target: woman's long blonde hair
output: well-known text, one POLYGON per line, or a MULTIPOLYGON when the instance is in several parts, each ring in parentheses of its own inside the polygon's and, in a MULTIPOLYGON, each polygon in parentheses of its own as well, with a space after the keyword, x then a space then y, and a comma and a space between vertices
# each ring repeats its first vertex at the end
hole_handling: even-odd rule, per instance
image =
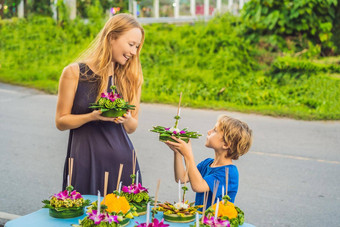
POLYGON ((131 104, 135 104, 138 102, 137 97, 138 92, 143 82, 143 75, 139 56, 144 40, 144 29, 132 15, 122 13, 112 17, 108 20, 103 28, 91 44, 89 48, 77 59, 77 61, 92 65, 97 68, 94 77, 99 77, 100 81, 97 93, 97 100, 102 92, 106 92, 108 81, 108 77, 114 73, 116 77, 116 84, 124 98, 127 101, 131 104), (111 40, 119 38, 122 34, 134 28, 140 28, 142 35, 142 39, 137 51, 136 55, 129 59, 125 65, 120 65, 119 63, 115 63, 114 70, 112 61, 113 57, 111 45, 111 40))

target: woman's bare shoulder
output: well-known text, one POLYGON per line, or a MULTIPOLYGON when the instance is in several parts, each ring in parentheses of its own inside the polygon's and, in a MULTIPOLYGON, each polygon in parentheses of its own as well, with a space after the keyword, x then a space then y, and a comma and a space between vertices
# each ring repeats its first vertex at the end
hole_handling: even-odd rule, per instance
POLYGON ((70 64, 64 68, 62 73, 61 77, 65 79, 69 79, 78 80, 79 76, 79 67, 78 63, 73 63, 71 64, 70 64))

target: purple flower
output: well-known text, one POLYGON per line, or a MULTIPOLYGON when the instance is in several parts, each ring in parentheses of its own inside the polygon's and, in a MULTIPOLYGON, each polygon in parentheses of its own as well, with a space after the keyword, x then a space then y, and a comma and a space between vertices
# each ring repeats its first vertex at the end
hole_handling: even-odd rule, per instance
POLYGON ((79 192, 76 192, 76 190, 75 190, 70 193, 70 197, 73 201, 74 200, 78 199, 83 198, 79 192))
POLYGON ((141 192, 145 192, 143 191, 148 192, 147 188, 143 187, 139 182, 138 186, 138 190, 141 192))
POLYGON ((177 131, 173 131, 173 134, 177 134, 177 131))
POLYGON ((185 134, 186 132, 182 130, 181 132, 180 130, 180 134, 185 134))
POLYGON ((113 215, 111 215, 107 214, 104 221, 109 223, 110 225, 112 222, 119 223, 118 218, 117 216, 113 215))
POLYGON ((153 218, 153 222, 152 222, 147 225, 145 224, 147 223, 143 223, 139 224, 138 222, 135 222, 139 225, 136 227, 166 227, 170 225, 168 224, 164 224, 164 219, 160 220, 162 221, 157 221, 159 220, 155 218, 154 220, 153 218))
POLYGON ((227 220, 216 219, 213 217, 208 218, 208 217, 205 216, 203 220, 203 224, 210 225, 208 226, 215 227, 230 227, 230 222, 227 220))
POLYGON ((89 213, 89 217, 88 218, 94 221, 94 224, 97 225, 101 223, 106 217, 105 218, 105 214, 99 213, 101 214, 97 214, 97 210, 93 210, 91 211, 93 212, 89 213))
POLYGON ((69 191, 65 190, 61 192, 59 192, 59 193, 54 195, 54 197, 61 200, 65 200, 65 199, 69 198, 68 192, 69 191))
POLYGON ((133 193, 133 190, 131 186, 123 186, 122 191, 126 193, 130 193, 128 194, 133 193))
POLYGON ((147 188, 143 187, 139 182, 138 186, 135 184, 133 184, 129 186, 124 186, 122 189, 123 192, 131 194, 132 193, 137 194, 141 192, 148 192, 147 188))
POLYGON ((170 128, 163 128, 167 131, 169 131, 170 128))
POLYGON ((101 93, 101 98, 107 98, 107 94, 105 93, 101 93))

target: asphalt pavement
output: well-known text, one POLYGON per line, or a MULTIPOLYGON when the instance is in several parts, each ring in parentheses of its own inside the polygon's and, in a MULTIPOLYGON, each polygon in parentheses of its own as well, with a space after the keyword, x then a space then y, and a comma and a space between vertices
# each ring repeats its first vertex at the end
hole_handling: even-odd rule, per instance
MULTIPOLYGON (((259 226, 340 226, 340 121, 304 121, 232 112, 182 108, 179 126, 205 134, 199 140, 192 140, 196 163, 213 155, 213 151, 204 147, 206 132, 213 127, 219 114, 225 114, 235 117, 248 123, 254 132, 254 142, 251 151, 234 163, 238 166, 240 175, 239 190, 235 202, 245 213, 246 222, 259 226)), ((25 215, 41 208, 42 200, 61 190, 63 166, 67 147, 68 131, 57 131, 54 121, 57 97, 34 90, 0 83, 0 226, 10 215, 25 215)), ((138 153, 144 185, 150 189, 151 194, 155 193, 157 180, 161 178, 159 200, 174 202, 177 197, 177 187, 173 175, 173 153, 166 145, 158 141, 157 134, 148 131, 155 125, 172 126, 177 109, 176 106, 142 103, 138 130, 130 136, 138 153)), ((189 190, 187 199, 194 201, 194 193, 189 190)))

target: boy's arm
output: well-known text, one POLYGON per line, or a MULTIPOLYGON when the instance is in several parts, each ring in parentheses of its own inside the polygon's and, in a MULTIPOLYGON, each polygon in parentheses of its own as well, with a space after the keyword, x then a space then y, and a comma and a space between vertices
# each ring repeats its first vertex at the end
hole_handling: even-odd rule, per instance
MULTIPOLYGON (((195 163, 193 154, 192 152, 191 141, 189 141, 189 143, 184 142, 183 140, 173 137, 171 137, 179 143, 168 141, 166 143, 175 153, 175 179, 176 177, 176 165, 177 163, 179 167, 181 164, 184 172, 183 161, 182 163, 182 158, 177 156, 183 155, 188 170, 188 174, 191 186, 193 191, 198 192, 202 192, 209 191, 210 189, 206 181, 202 178, 201 174, 197 168, 195 163)), ((182 176, 184 176, 182 172, 182 176)))
POLYGON ((190 181, 184 167, 182 155, 177 151, 174 151, 174 167, 175 181, 178 182, 180 180, 182 183, 190 181))

